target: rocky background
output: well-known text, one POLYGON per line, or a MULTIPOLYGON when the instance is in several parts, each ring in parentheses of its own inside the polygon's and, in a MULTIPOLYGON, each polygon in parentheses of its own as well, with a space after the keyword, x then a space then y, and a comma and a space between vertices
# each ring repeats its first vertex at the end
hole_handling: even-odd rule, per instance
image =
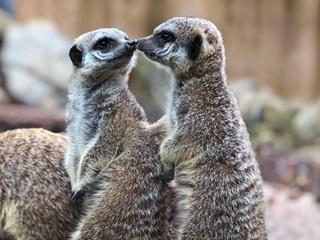
MULTIPOLYGON (((320 210, 319 206, 320 194, 320 99, 305 102, 299 98, 285 98, 281 97, 268 87, 257 83, 256 79, 244 78, 229 83, 236 96, 249 131, 265 183, 265 192, 267 227, 270 240, 303 239, 319 239, 320 233, 320 210)), ((58 30, 52 22, 42 21, 34 21, 22 23, 16 21, 1 11, 0 13, 0 131, 17 128, 28 127, 42 127, 55 132, 63 132, 65 128, 64 116, 68 82, 72 69, 68 56, 68 52, 73 42, 58 30)), ((158 65, 147 60, 143 55, 139 54, 137 65, 130 77, 130 88, 146 111, 150 121, 156 121, 164 112, 167 96, 169 75, 166 70, 158 65)))

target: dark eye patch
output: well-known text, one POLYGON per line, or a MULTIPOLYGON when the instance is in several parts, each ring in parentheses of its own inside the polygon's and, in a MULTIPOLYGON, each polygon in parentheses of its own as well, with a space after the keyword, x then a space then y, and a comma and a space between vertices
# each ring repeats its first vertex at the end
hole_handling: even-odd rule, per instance
POLYGON ((156 35, 156 40, 158 44, 162 47, 167 43, 169 42, 173 42, 175 41, 175 37, 173 33, 169 31, 164 31, 166 30, 162 31, 157 34, 156 35))
POLYGON ((172 32, 166 31, 162 31, 160 34, 160 38, 166 42, 171 42, 175 40, 174 34, 172 32))
POLYGON ((94 50, 104 50, 112 48, 115 44, 115 41, 112 39, 106 37, 104 38, 103 38, 97 41, 95 45, 94 46, 94 50))
POLYGON ((191 41, 188 46, 188 55, 191 60, 195 60, 198 56, 200 52, 202 43, 202 37, 200 35, 196 35, 191 41))

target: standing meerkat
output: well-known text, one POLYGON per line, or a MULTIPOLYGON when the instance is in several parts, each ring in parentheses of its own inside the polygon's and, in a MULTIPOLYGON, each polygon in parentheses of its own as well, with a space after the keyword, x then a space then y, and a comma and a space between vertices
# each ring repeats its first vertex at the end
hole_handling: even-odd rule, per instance
POLYGON ((70 181, 67 173, 64 168, 63 162, 64 158, 64 153, 67 143, 66 137, 60 134, 56 134, 42 129, 19 129, 0 133, 0 239, 31 240, 64 240, 68 238, 75 227, 79 217, 79 210, 69 206, 68 201, 71 193, 70 188, 70 181))
POLYGON ((74 66, 74 70, 70 81, 67 108, 67 130, 70 140, 66 153, 65 164, 70 177, 73 191, 83 194, 88 186, 92 183, 97 175, 108 162, 111 159, 121 150, 121 145, 124 129, 119 128, 123 124, 122 108, 122 104, 130 105, 132 114, 136 121, 141 121, 145 119, 145 115, 141 108, 131 94, 127 94, 128 90, 127 86, 128 76, 134 65, 133 54, 135 49, 134 43, 130 41, 125 33, 115 29, 99 29, 82 35, 75 40, 75 45, 70 49, 69 56, 74 66))
POLYGON ((75 44, 70 51, 70 57, 74 66, 74 70, 69 89, 68 126, 68 133, 70 141, 66 155, 65 164, 71 178, 72 188, 77 193, 72 197, 82 196, 84 213, 76 230, 71 236, 72 240, 79 239, 111 240, 135 239, 146 240, 167 238, 166 203, 166 183, 163 179, 163 168, 158 154, 159 144, 148 125, 144 111, 128 89, 128 75, 134 65, 133 53, 135 49, 134 42, 130 41, 125 33, 115 29, 102 29, 84 34, 75 40, 75 44))
POLYGON ((207 20, 198 18, 181 17, 168 20, 156 28, 151 36, 137 40, 137 48, 142 51, 151 59, 169 67, 174 75, 174 86, 172 90, 170 106, 168 110, 168 136, 162 144, 160 152, 165 172, 169 172, 174 166, 177 185, 179 216, 182 223, 180 230, 180 239, 186 240, 191 239, 266 239, 262 182, 258 165, 253 152, 246 127, 241 116, 235 97, 228 87, 225 72, 225 52, 221 34, 214 24, 207 20))

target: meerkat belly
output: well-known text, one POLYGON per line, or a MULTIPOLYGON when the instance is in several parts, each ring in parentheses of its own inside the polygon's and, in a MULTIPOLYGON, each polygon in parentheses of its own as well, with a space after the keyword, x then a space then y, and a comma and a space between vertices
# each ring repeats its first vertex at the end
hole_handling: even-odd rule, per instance
POLYGON ((256 172, 258 171, 257 166, 254 161, 229 166, 218 161, 214 158, 207 156, 198 160, 198 164, 194 164, 192 169, 188 169, 188 171, 182 171, 178 175, 178 186, 180 182, 182 192, 187 195, 186 204, 188 213, 193 217, 188 219, 194 223, 203 219, 203 216, 207 216, 209 222, 214 219, 219 219, 227 224, 244 221, 250 221, 248 213, 252 214, 260 203, 258 195, 261 180, 259 176, 256 172), (185 179, 181 179, 182 173, 188 175, 185 179))

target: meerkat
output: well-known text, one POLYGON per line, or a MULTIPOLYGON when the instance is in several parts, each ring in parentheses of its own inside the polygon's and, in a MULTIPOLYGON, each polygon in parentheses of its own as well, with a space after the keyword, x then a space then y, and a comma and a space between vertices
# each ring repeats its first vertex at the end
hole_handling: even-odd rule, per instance
POLYGON ((81 197, 84 214, 79 223, 76 230, 71 234, 71 239, 93 239, 100 240, 110 239, 114 240, 121 239, 167 239, 167 227, 166 183, 163 177, 163 169, 159 154, 159 145, 157 139, 153 134, 153 130, 149 128, 144 111, 128 88, 128 75, 134 65, 133 53, 135 49, 135 43, 129 40, 125 33, 116 29, 102 29, 86 33, 75 40, 75 44, 70 51, 70 56, 74 69, 69 89, 68 125, 67 130, 70 141, 66 152, 65 165, 70 177, 74 193, 71 203, 81 197))
POLYGON ((82 35, 75 40, 75 45, 70 49, 69 56, 74 66, 74 70, 70 81, 67 108, 67 133, 70 137, 70 141, 66 152, 65 165, 70 177, 73 191, 82 194, 109 160, 116 156, 117 151, 121 151, 121 144, 123 132, 118 131, 119 127, 122 123, 121 100, 126 103, 131 105, 134 118, 138 121, 144 120, 145 116, 141 109, 131 95, 123 95, 123 91, 127 91, 127 85, 128 75, 134 64, 133 57, 133 53, 135 49, 134 45, 128 38, 126 34, 116 29, 99 29, 82 35))
POLYGON ((143 52, 149 58, 170 68, 174 75, 174 86, 172 90, 170 104, 167 112, 168 118, 168 135, 161 145, 160 152, 165 172, 170 172, 174 168, 179 211, 178 216, 181 222, 179 229, 179 238, 184 240, 193 239, 266 239, 262 182, 259 167, 254 155, 247 130, 242 118, 234 95, 228 88, 225 71, 225 52, 222 37, 216 26, 208 20, 189 17, 181 17, 171 19, 156 27, 152 35, 145 38, 137 39, 137 48, 143 52))
POLYGON ((66 137, 61 134, 57 134, 41 129, 19 129, 0 133, 0 239, 31 240, 66 240, 76 226, 81 210, 70 206, 68 203, 70 194, 70 181, 67 173, 64 168, 64 153, 67 143, 66 137))

